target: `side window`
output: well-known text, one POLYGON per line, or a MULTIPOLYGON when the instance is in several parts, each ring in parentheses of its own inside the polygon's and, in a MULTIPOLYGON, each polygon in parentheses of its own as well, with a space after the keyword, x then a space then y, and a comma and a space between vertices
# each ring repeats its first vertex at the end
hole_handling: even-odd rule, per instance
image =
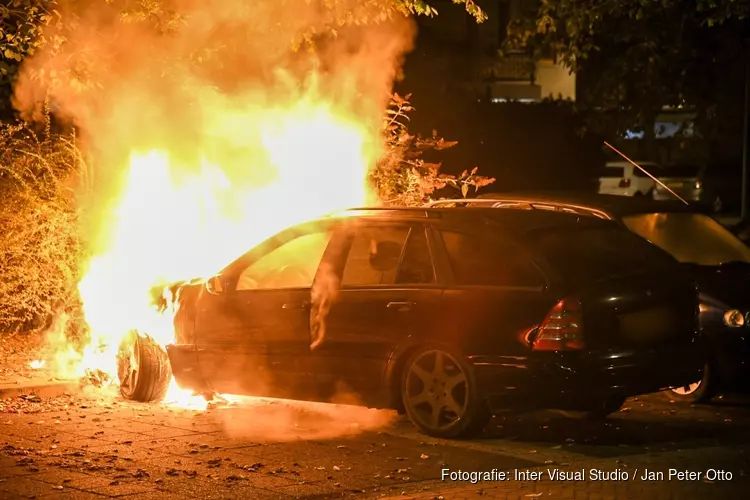
POLYGON ((433 265, 429 247, 425 231, 423 227, 415 227, 410 232, 399 271, 396 280, 396 284, 431 284, 435 282, 435 277, 433 265))
POLYGON ((356 230, 345 265, 341 282, 342 286, 358 286, 391 284, 395 282, 398 264, 409 232, 408 228, 392 227, 367 227, 356 230))
POLYGON ((530 258, 524 254, 522 249, 498 241, 488 237, 484 237, 449 231, 442 231, 441 235, 445 245, 456 282, 460 285, 479 285, 521 287, 539 287, 545 284, 544 279, 530 258))
POLYGON ((625 169, 622 167, 606 167, 603 173, 603 177, 608 178, 615 178, 619 179, 625 176, 625 169))
POLYGON ((266 254, 246 268, 240 275, 236 290, 276 289, 291 288, 307 288, 311 286, 324 252, 331 238, 331 234, 322 232, 300 236, 289 241, 266 254))

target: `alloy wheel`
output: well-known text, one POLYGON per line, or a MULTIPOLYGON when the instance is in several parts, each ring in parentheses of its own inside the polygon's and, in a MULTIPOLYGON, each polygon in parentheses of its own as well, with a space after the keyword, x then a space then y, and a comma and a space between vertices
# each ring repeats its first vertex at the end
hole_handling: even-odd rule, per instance
POLYGON ((422 353, 414 359, 408 368, 405 381, 405 403, 409 408, 411 416, 425 427, 435 431, 439 431, 449 428, 466 415, 469 403, 469 392, 468 379, 457 359, 449 353, 439 350, 429 350, 422 353))
POLYGON ((686 396, 695 393, 699 389, 701 385, 701 380, 684 386, 672 388, 671 391, 679 395, 686 396))

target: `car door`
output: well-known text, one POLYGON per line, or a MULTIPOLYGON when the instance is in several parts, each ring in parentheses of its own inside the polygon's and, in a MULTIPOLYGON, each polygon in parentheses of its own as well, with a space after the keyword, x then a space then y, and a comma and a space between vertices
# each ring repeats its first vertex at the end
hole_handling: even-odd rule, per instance
POLYGON ((196 340, 200 368, 213 389, 218 392, 304 399, 312 397, 311 390, 315 381, 310 375, 309 351, 310 347, 309 323, 311 287, 322 257, 332 233, 322 227, 307 231, 290 231, 282 234, 258 251, 252 252, 232 266, 225 279, 228 288, 219 293, 207 294, 199 303, 196 319, 196 340))
POLYGON ((375 405, 382 404, 387 393, 384 389, 385 371, 390 357, 396 347, 410 337, 421 335, 422 331, 434 328, 434 313, 439 305, 442 288, 437 281, 426 227, 422 224, 378 223, 366 223, 337 235, 345 249, 337 254, 337 260, 332 266, 340 282, 340 290, 325 319, 325 336, 319 346, 311 352, 318 382, 328 390, 330 397, 335 401, 375 405))
POLYGON ((497 388, 512 390, 522 385, 518 382, 527 368, 529 350, 524 342, 525 335, 543 320, 550 309, 561 298, 550 295, 547 279, 530 255, 531 251, 499 232, 482 232, 464 231, 458 227, 438 231, 442 245, 436 245, 436 250, 448 273, 446 288, 443 294, 441 308, 445 313, 441 319, 440 340, 459 349, 476 363, 498 365, 506 371, 497 388))

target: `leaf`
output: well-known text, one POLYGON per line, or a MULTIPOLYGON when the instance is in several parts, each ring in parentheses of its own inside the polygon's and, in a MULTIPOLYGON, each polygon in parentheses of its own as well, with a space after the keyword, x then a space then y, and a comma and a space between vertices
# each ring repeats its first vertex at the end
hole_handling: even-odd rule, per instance
POLYGON ((463 196, 465 199, 468 193, 469 187, 469 185, 467 184, 463 184, 461 190, 463 196))

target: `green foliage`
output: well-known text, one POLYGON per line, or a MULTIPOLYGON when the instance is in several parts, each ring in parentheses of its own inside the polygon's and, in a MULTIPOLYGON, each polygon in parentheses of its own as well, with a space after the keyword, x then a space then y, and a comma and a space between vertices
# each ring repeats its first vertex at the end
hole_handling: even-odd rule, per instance
POLYGON ((598 121, 593 123, 599 131, 609 134, 620 133, 636 124, 650 135, 657 115, 664 106, 693 108, 696 112, 704 134, 708 132, 718 87, 731 67, 747 53, 747 37, 750 2, 742 0, 698 0, 691 2, 676 0, 542 0, 528 4, 524 15, 510 26, 508 44, 510 48, 530 48, 537 57, 552 53, 577 74, 586 91, 579 93, 577 105, 598 121))
MULTIPOLYGON (((394 6, 403 13, 407 14, 433 16, 438 14, 438 11, 427 2, 422 0, 393 0, 394 6)), ((481 23, 487 19, 486 13, 472 0, 452 0, 453 4, 464 6, 467 13, 473 17, 476 21, 481 23)))
POLYGON ((0 268, 2 272, 0 283, 0 331, 16 331, 43 327, 54 312, 75 310, 77 298, 76 286, 80 277, 80 266, 83 248, 79 232, 79 215, 76 208, 73 182, 84 172, 82 158, 76 146, 75 137, 52 136, 48 128, 41 137, 26 125, 0 125, 0 245, 0 268))
POLYGON ((448 187, 457 190, 463 197, 467 197, 470 191, 477 192, 480 188, 493 183, 495 179, 477 175, 477 168, 463 172, 459 177, 440 173, 441 164, 424 162, 422 156, 428 150, 439 151, 455 146, 456 142, 448 142, 441 138, 434 131, 432 137, 427 139, 413 136, 408 131, 407 126, 409 118, 408 113, 414 110, 408 100, 410 96, 403 97, 394 94, 384 122, 383 129, 387 150, 372 172, 372 180, 383 203, 393 206, 420 206, 430 201, 436 191, 448 187))
POLYGON ((12 0, 0 3, 0 112, 8 112, 12 85, 15 80, 21 62, 27 57, 33 55, 49 42, 58 44, 63 41, 58 39, 47 40, 43 35, 45 28, 61 23, 61 17, 57 9, 57 0, 12 0))

